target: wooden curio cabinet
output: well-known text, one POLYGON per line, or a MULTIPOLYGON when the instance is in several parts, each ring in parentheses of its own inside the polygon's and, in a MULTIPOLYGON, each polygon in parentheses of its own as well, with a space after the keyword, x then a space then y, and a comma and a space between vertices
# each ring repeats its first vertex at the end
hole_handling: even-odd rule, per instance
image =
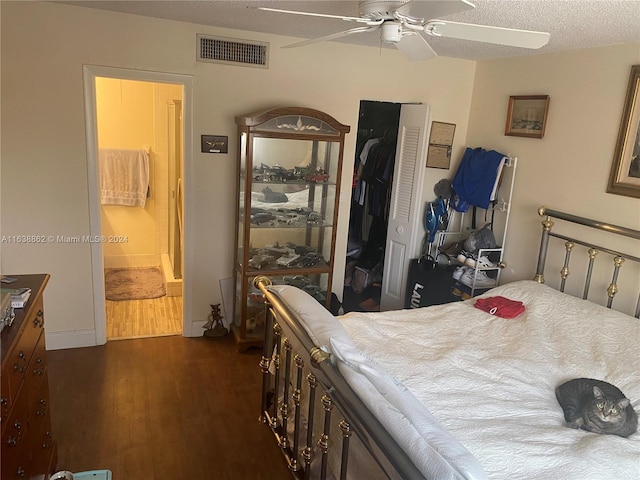
POLYGON ((239 350, 261 345, 264 321, 264 300, 252 283, 256 275, 267 275, 274 284, 290 284, 302 288, 324 305, 330 306, 335 241, 344 140, 350 128, 324 113, 313 109, 290 107, 237 117, 239 133, 239 164, 234 301, 234 316, 231 326, 237 340, 239 350))

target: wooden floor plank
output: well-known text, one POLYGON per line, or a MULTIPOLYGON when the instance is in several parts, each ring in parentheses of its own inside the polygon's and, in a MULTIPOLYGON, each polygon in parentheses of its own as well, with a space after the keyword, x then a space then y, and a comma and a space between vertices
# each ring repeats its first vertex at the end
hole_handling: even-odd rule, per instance
POLYGON ((253 349, 238 354, 232 335, 214 339, 172 336, 111 342, 97 347, 49 351, 48 355, 53 431, 58 441, 58 468, 77 472, 96 469, 111 469, 115 480, 177 479, 282 480, 292 478, 269 429, 258 421, 261 378, 259 366, 260 353, 253 349))
POLYGON ((181 296, 164 296, 159 298, 139 300, 113 301, 106 300, 107 338, 109 340, 152 337, 157 336, 178 335, 182 334, 182 317, 183 305, 181 296))

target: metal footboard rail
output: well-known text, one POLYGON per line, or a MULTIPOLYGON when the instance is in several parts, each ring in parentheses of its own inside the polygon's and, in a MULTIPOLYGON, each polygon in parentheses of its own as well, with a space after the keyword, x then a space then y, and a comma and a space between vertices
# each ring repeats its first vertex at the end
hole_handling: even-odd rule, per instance
POLYGON ((311 478, 311 465, 314 433, 315 389, 319 386, 325 391, 320 403, 325 413, 321 433, 315 437, 321 458, 320 479, 327 478, 328 451, 331 446, 341 446, 340 479, 345 479, 348 465, 350 437, 354 433, 388 477, 410 480, 426 480, 407 455, 347 383, 332 362, 330 354, 318 348, 301 325, 295 313, 291 312, 283 302, 267 288, 272 283, 267 276, 259 276, 254 279, 254 285, 265 295, 266 312, 265 337, 260 365, 262 373, 261 421, 270 426, 295 477, 307 479, 311 478), (303 381, 302 369, 306 361, 312 372, 306 377, 309 388, 307 426, 306 434, 300 430, 301 404, 300 400, 303 381), (342 440, 331 442, 329 436, 331 417, 334 405, 344 417, 339 424, 342 440), (289 425, 289 409, 293 405, 293 443, 287 438, 289 425), (282 381, 284 385, 281 399, 277 387, 282 381), (293 353, 293 343, 297 343, 301 351, 293 353), (306 441, 304 448, 300 447, 300 440, 306 441), (276 391, 271 390, 275 382, 276 391))
MULTIPOLYGON (((544 272, 548 248, 549 238, 554 237, 565 241, 565 257, 564 264, 560 272, 561 279, 560 290, 564 292, 566 281, 570 274, 569 265, 574 245, 579 245, 587 247, 588 263, 582 299, 588 299, 593 269, 598 253, 604 253, 613 257, 612 278, 607 290, 607 308, 612 308, 613 302, 618 290, 618 278, 621 268, 626 260, 640 263, 639 257, 600 246, 574 238, 559 234, 551 231, 554 224, 552 218, 563 220, 607 232, 640 240, 640 231, 629 228, 566 213, 540 206, 537 213, 545 219, 541 222, 543 228, 536 270, 535 280, 544 284, 544 272)), ((639 291, 634 317, 640 318, 640 293, 639 291)))

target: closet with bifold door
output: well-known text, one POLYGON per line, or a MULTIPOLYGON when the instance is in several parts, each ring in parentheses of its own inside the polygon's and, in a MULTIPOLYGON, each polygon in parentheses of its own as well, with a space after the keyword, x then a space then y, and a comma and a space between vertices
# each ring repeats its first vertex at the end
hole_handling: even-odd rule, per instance
MULTIPOLYGON (((353 171, 343 297, 343 311, 375 311, 403 308, 404 289, 410 260, 418 251, 422 233, 420 229, 420 208, 425 166, 423 162, 427 140, 430 108, 425 105, 362 100, 360 106, 355 155, 351 164, 353 171)), ((345 158, 345 169, 349 164, 345 158)))

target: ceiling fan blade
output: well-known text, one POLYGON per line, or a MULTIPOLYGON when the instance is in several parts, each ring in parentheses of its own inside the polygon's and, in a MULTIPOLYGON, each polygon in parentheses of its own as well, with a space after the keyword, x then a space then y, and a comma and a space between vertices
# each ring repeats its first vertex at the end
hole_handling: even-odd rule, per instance
POLYGON ((431 20, 425 26, 425 32, 431 35, 496 44, 533 49, 537 49, 547 44, 550 38, 550 34, 545 32, 541 32, 498 27, 439 20, 431 20))
POLYGON ((265 7, 257 7, 257 9, 265 11, 280 13, 308 16, 340 19, 346 21, 353 21, 363 23, 369 23, 371 19, 356 17, 351 17, 335 15, 318 13, 298 11, 280 9, 265 7))
POLYGON ((281 48, 291 48, 309 45, 325 41, 328 41, 358 33, 368 32, 377 30, 379 26, 364 26, 350 29, 345 31, 339 32, 321 37, 306 40, 292 44, 285 45, 281 48))
POLYGON ((436 52, 431 47, 423 36, 416 32, 414 33, 403 36, 400 42, 396 43, 395 45, 406 57, 410 61, 420 61, 429 59, 437 56, 436 52))
POLYGON ((396 10, 402 14, 417 18, 423 18, 427 20, 431 19, 440 18, 465 11, 474 9, 475 5, 471 2, 466 0, 439 0, 419 1, 415 0, 406 3, 396 10))

